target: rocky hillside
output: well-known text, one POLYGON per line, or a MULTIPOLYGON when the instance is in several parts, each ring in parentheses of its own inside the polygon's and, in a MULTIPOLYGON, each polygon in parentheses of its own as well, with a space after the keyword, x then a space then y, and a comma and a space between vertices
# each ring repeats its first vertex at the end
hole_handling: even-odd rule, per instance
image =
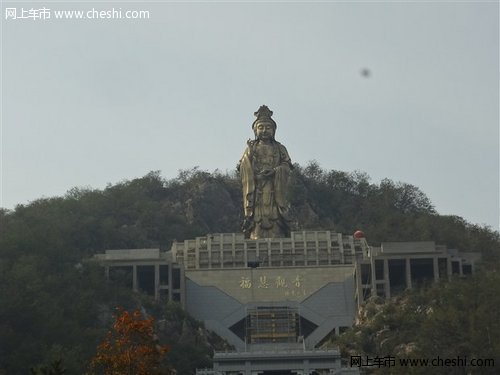
MULTIPOLYGON (((140 178, 111 185, 104 189, 74 188, 62 197, 44 198, 25 205, 18 205, 14 211, 0 210, 0 374, 26 374, 29 368, 62 358, 70 373, 81 374, 106 330, 113 306, 129 308, 146 303, 129 291, 105 280, 101 269, 85 260, 106 249, 159 247, 168 251, 173 240, 181 240, 210 233, 239 231, 241 219, 241 191, 237 174, 210 173, 193 169, 180 172, 176 179, 164 180, 157 171, 140 178)), ((415 186, 386 179, 379 184, 372 184, 366 174, 358 172, 324 171, 316 163, 303 167, 296 165, 291 178, 289 197, 294 209, 297 227, 305 229, 332 229, 345 233, 352 233, 359 228, 364 231, 370 244, 377 245, 382 241, 432 240, 449 247, 483 253, 484 269, 493 275, 499 264, 499 233, 487 228, 469 224, 460 217, 438 215, 427 196, 415 186)), ((186 316, 170 326, 163 340, 176 340, 190 345, 190 359, 196 353, 198 359, 189 361, 173 351, 171 362, 181 369, 178 374, 189 374, 194 366, 207 360, 214 345, 221 345, 186 316)), ((157 310, 150 306, 158 321, 169 322, 171 312, 157 310)), ((384 316, 402 314, 396 306, 390 305, 395 312, 387 311, 384 316)), ((469 302, 464 300, 464 310, 475 308, 469 302)), ((412 341, 397 343, 397 336, 394 345, 410 345, 412 341)), ((386 308, 373 306, 366 309, 386 308)))

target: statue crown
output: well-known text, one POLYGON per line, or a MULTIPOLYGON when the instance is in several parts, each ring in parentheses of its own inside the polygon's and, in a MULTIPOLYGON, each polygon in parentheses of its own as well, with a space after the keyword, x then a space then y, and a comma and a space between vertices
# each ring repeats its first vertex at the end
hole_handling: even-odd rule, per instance
POLYGON ((272 114, 273 116, 273 111, 270 110, 266 105, 262 105, 254 114, 257 118, 257 120, 264 119, 271 119, 272 114))
POLYGON ((272 119, 273 111, 270 110, 266 105, 262 105, 254 114, 256 116, 256 120, 252 123, 252 129, 257 123, 262 122, 267 122, 273 124, 273 125, 276 130, 277 125, 275 121, 272 119))

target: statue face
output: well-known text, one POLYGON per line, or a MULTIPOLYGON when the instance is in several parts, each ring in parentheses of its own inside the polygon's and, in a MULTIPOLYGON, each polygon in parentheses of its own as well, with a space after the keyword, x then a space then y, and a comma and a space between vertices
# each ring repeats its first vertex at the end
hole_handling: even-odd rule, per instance
POLYGON ((269 140, 274 138, 274 131, 275 131, 274 127, 272 123, 265 122, 261 122, 256 124, 255 131, 256 137, 261 140, 269 140))

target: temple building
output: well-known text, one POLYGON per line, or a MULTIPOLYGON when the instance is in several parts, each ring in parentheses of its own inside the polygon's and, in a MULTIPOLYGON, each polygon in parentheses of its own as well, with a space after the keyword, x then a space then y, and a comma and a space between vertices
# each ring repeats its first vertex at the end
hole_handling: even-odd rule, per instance
POLYGON ((362 232, 349 235, 328 231, 297 231, 284 238, 247 239, 240 233, 219 233, 173 243, 170 251, 162 252, 156 249, 109 250, 95 257, 104 267, 109 278, 121 277, 134 290, 149 294, 159 301, 173 300, 178 302, 195 318, 204 322, 206 328, 218 334, 236 349, 232 353, 215 353, 213 370, 200 370, 199 374, 354 374, 358 369, 345 367, 337 349, 320 349, 322 342, 328 337, 342 332, 354 323, 359 306, 371 296, 391 297, 408 288, 449 278, 453 275, 465 275, 473 272, 479 253, 462 253, 431 242, 384 242, 378 247, 370 246, 362 232))
POLYGON ((277 125, 273 118, 273 111, 263 104, 254 114, 255 118, 251 127, 255 138, 248 141, 238 166, 242 187, 243 216, 242 233, 219 233, 173 243, 170 251, 161 253, 158 249, 110 250, 96 256, 106 270, 108 277, 122 277, 132 289, 150 294, 158 301, 176 300, 195 318, 203 322, 206 328, 216 333, 236 349, 231 353, 214 353, 213 369, 200 370, 197 374, 230 375, 270 375, 357 374, 359 369, 349 367, 342 361, 339 350, 321 345, 329 338, 352 326, 361 304, 371 296, 389 298, 408 288, 449 278, 454 274, 463 275, 473 272, 478 254, 459 252, 431 242, 386 242, 377 247, 370 246, 361 230, 349 235, 326 230, 316 231, 291 231, 292 223, 286 191, 288 178, 293 165, 286 147, 275 139, 277 125))
POLYGON ((185 299, 184 284, 185 286, 184 270, 182 266, 173 261, 170 251, 161 253, 159 249, 121 249, 119 250, 106 250, 104 254, 97 254, 93 258, 105 267, 106 277, 111 280, 119 280, 136 292, 140 292, 154 296, 155 300, 160 301, 165 301, 169 300, 179 302, 183 307, 185 299))

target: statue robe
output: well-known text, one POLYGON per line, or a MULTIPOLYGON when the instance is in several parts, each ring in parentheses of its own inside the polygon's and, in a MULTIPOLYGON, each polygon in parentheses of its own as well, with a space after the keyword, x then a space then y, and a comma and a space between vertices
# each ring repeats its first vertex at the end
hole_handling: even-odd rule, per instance
POLYGON ((263 150, 259 150, 259 140, 247 142, 247 147, 240 161, 240 172, 243 188, 244 213, 245 217, 244 229, 246 236, 254 239, 259 238, 284 237, 289 235, 288 203, 286 199, 286 191, 289 173, 292 167, 291 160, 285 147, 275 140, 271 144, 271 154, 263 156, 263 150), (275 173, 269 177, 261 175, 262 169, 272 169, 275 173))

